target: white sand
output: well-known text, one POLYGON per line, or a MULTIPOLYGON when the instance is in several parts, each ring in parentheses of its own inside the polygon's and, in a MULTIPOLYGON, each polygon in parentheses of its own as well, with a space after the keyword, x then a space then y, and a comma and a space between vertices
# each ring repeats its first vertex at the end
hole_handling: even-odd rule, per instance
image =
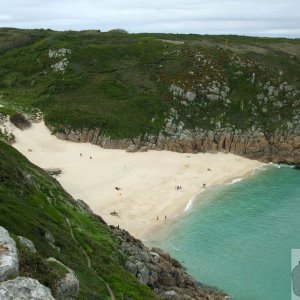
POLYGON ((101 215, 108 224, 119 225, 127 230, 137 238, 145 238, 159 224, 165 225, 164 215, 171 219, 183 213, 190 199, 200 192, 206 190, 202 187, 205 182, 207 187, 233 181, 231 180, 249 175, 253 169, 261 165, 258 161, 251 160, 230 154, 185 154, 166 151, 149 151, 145 153, 128 153, 123 150, 111 150, 88 144, 79 144, 60 140, 50 134, 43 122, 34 124, 31 129, 23 131, 14 128, 14 133, 16 137, 16 142, 13 146, 26 156, 33 163, 43 168, 61 168, 63 173, 56 178, 69 193, 76 199, 82 199, 90 206, 95 213, 101 215), (118 213, 119 217, 109 215, 114 210, 118 213), (176 191, 175 185, 181 185, 183 189, 176 191), (120 191, 115 190, 116 186, 121 187, 120 191))

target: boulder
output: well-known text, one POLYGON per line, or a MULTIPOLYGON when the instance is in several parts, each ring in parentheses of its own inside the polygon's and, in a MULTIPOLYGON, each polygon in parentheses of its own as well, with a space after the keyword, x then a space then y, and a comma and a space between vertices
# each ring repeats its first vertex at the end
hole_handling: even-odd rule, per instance
POLYGON ((212 101, 216 101, 219 100, 219 96, 214 94, 207 94, 207 99, 212 101))
POLYGON ((138 150, 138 146, 136 145, 130 145, 126 150, 126 152, 133 153, 133 152, 137 152, 138 150))
POLYGON ((188 101, 194 101, 196 98, 196 94, 192 92, 188 91, 185 96, 188 101))
POLYGON ((84 211, 90 213, 88 214, 93 214, 93 212, 89 206, 89 205, 84 202, 83 200, 79 199, 77 199, 76 202, 79 208, 84 211))
POLYGON ((1 282, 7 279, 18 275, 19 269, 19 262, 16 245, 15 241, 11 238, 8 232, 5 228, 1 227, 0 228, 0 282, 1 282))
POLYGON ((52 234, 53 233, 47 232, 45 234, 45 238, 46 238, 48 242, 54 244, 55 243, 55 239, 52 234))
POLYGON ((26 247, 31 253, 35 253, 37 252, 35 247, 33 243, 33 242, 28 239, 24 238, 26 237, 18 236, 18 240, 22 246, 26 247))
POLYGON ((45 237, 48 243, 52 248, 58 250, 56 251, 60 252, 60 248, 55 245, 55 239, 53 235, 51 234, 53 233, 47 232, 45 233, 45 237))
POLYGON ((3 282, 0 285, 0 299, 11 300, 55 300, 52 295, 50 289, 46 287, 41 284, 37 280, 25 277, 17 277, 16 279, 3 282))
POLYGON ((56 263, 60 265, 66 269, 66 273, 64 277, 60 279, 56 286, 56 288, 55 295, 57 300, 75 300, 79 291, 79 280, 78 280, 74 271, 66 266, 62 263, 54 258, 53 259, 52 257, 47 259, 49 263, 53 262, 56 263))
POLYGON ((139 151, 142 152, 147 152, 148 151, 148 147, 146 146, 142 146, 139 151))

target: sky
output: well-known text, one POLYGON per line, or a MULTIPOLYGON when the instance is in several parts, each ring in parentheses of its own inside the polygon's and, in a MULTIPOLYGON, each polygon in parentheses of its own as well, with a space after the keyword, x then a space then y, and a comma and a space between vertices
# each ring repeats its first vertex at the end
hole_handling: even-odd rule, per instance
POLYGON ((300 37, 300 0, 176 0, 45 0, 0 0, 0 27, 33 28, 49 28, 55 30, 75 30, 98 29, 102 31, 118 28, 124 29, 131 33, 144 32, 185 33, 212 34, 233 34, 259 36, 267 36, 300 37))

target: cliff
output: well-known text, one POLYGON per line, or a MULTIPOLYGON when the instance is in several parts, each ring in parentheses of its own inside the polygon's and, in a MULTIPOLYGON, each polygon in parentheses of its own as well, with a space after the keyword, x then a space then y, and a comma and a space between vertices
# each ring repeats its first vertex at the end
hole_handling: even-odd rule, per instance
POLYGON ((264 132, 260 129, 252 128, 247 131, 235 130, 231 128, 219 130, 211 131, 200 130, 196 131, 173 132, 172 135, 146 136, 142 141, 140 138, 132 139, 115 140, 100 134, 99 130, 90 130, 86 129, 78 130, 72 130, 65 127, 64 132, 53 132, 58 138, 75 142, 86 142, 98 145, 104 148, 121 149, 127 149, 127 151, 167 150, 179 152, 195 153, 200 152, 216 152, 216 151, 235 154, 264 162, 283 163, 300 165, 300 120, 289 128, 276 130, 276 132, 269 134, 264 132))
POLYGON ((86 204, 81 200, 76 201, 62 189, 56 180, 51 177, 44 171, 33 165, 25 158, 10 146, 0 141, 0 294, 0 298, 37 299, 173 299, 224 299, 225 294, 216 290, 201 286, 183 270, 181 264, 159 249, 149 249, 125 231, 107 226, 100 216, 94 215, 86 204))
POLYGON ((0 29, 0 115, 12 115, 20 111, 32 116, 43 113, 46 124, 58 137, 74 141, 85 141, 111 148, 122 148, 159 149, 188 152, 223 151, 261 160, 299 164, 300 68, 300 39, 261 38, 232 36, 214 36, 163 34, 130 34, 121 31, 111 32, 86 31, 80 32, 58 32, 47 30, 0 29))

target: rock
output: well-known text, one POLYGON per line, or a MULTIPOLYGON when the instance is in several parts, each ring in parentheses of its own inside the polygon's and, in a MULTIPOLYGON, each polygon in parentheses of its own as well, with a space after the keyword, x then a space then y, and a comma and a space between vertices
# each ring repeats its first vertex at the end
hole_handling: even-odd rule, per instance
POLYGON ((46 238, 48 242, 54 244, 55 243, 55 239, 52 234, 53 233, 47 232, 45 234, 45 238, 46 238))
POLYGON ((20 236, 17 237, 21 245, 22 245, 28 249, 31 253, 35 253, 37 252, 35 247, 32 241, 24 237, 20 236))
POLYGON ((22 130, 27 129, 31 127, 31 123, 30 122, 22 113, 17 112, 13 114, 9 117, 10 122, 16 126, 18 128, 22 130))
POLYGON ((192 101, 194 101, 196 98, 196 94, 192 92, 188 91, 185 96, 187 100, 192 101))
POLYGON ((133 152, 137 152, 138 150, 138 146, 136 145, 130 145, 126 150, 126 152, 133 153, 133 152))
POLYGON ((219 95, 211 94, 207 94, 207 99, 213 101, 215 101, 219 100, 219 95))
POLYGON ((79 199, 77 199, 76 202, 79 208, 84 211, 90 213, 88 214, 93 214, 93 212, 89 206, 89 205, 84 202, 83 200, 79 199))
POLYGON ((163 294, 165 294, 168 300, 169 296, 171 300, 174 296, 176 296, 177 295, 175 291, 173 290, 169 291, 167 291, 163 294))
POLYGON ((51 233, 50 232, 46 232, 45 235, 45 237, 51 247, 55 249, 59 252, 60 252, 60 248, 55 245, 55 239, 51 233))
POLYGON ((160 258, 159 254, 155 253, 157 252, 150 251, 150 253, 152 257, 152 259, 156 262, 158 262, 160 258))
POLYGON ((48 262, 56 263, 60 265, 66 269, 66 275, 61 279, 59 281, 56 286, 55 297, 58 300, 75 300, 79 291, 79 280, 78 280, 74 271, 66 266, 62 263, 54 258, 47 258, 48 262))
POLYGON ((149 272, 148 268, 144 265, 142 269, 138 271, 140 272, 139 273, 141 276, 141 282, 145 284, 147 284, 149 280, 149 272))
POLYGON ((138 269, 137 265, 131 262, 132 261, 127 261, 126 263, 126 267, 128 270, 130 272, 134 275, 136 276, 138 271, 138 269))
POLYGON ((209 87, 208 90, 208 91, 212 94, 218 95, 220 93, 220 89, 216 86, 211 86, 213 87, 209 87))
POLYGON ((180 87, 173 84, 169 87, 171 88, 169 89, 171 93, 173 93, 174 96, 183 96, 184 94, 184 89, 180 88, 180 87))
POLYGON ((147 152, 148 151, 148 147, 146 146, 142 146, 139 151, 142 152, 147 152))
POLYGON ((62 49, 54 50, 49 49, 49 50, 48 54, 49 58, 59 58, 64 57, 68 54, 71 54, 71 50, 66 48, 60 48, 62 49))
POLYGON ((11 238, 8 232, 5 228, 1 227, 0 228, 0 282, 13 277, 18 276, 19 268, 19 262, 17 250, 15 241, 11 238))
POLYGON ((142 242, 136 239, 124 230, 111 226, 114 234, 120 243, 123 254, 127 257, 126 268, 142 283, 148 285, 159 298, 166 299, 200 299, 206 299, 223 300, 225 296, 224 293, 203 287, 198 286, 195 280, 184 271, 179 263, 168 254, 158 248, 154 248, 150 250, 142 244, 142 242))
POLYGON ((7 300, 55 300, 53 297, 49 288, 42 285, 37 280, 25 277, 17 277, 16 279, 3 282, 0 285, 0 299, 7 300))
POLYGON ((47 174, 51 176, 58 175, 62 173, 62 170, 58 168, 47 168, 43 170, 47 173, 47 174))

